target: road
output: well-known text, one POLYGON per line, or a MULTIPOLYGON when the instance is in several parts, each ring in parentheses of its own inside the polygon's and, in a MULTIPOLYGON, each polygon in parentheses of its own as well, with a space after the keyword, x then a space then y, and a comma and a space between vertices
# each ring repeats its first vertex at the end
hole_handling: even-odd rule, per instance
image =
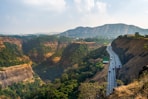
POLYGON ((121 68, 122 65, 120 60, 118 56, 112 49, 111 45, 108 45, 107 48, 107 52, 109 53, 110 57, 109 67, 108 71, 108 75, 107 82, 108 82, 107 89, 107 94, 106 92, 107 97, 111 92, 112 94, 113 88, 117 87, 116 78, 116 70, 117 68, 121 68))

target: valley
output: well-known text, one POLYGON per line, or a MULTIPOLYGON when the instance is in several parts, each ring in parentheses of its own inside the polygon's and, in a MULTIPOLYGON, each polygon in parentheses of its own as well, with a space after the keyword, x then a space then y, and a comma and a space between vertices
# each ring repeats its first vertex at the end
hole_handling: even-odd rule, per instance
POLYGON ((136 33, 132 35, 123 35, 119 36, 112 41, 112 39, 89 38, 83 39, 78 39, 55 35, 47 36, 48 35, 32 36, 0 36, 0 43, 1 44, 0 51, 0 81, 1 87, 0 98, 5 99, 10 98, 15 99, 19 98, 24 99, 32 99, 34 98, 39 99, 43 98, 60 99, 62 98, 67 99, 84 99, 88 98, 97 99, 98 96, 101 99, 113 99, 113 97, 119 98, 126 97, 128 98, 133 97, 147 97, 145 92, 147 91, 147 69, 143 66, 147 66, 148 52, 148 41, 147 36, 143 36, 136 33), (140 84, 137 88, 132 91, 128 88, 132 88, 136 84, 140 84), (121 93, 127 91, 130 90, 131 94, 126 95, 121 93), (103 63, 103 61, 109 61, 109 63, 103 63), (139 93, 139 95, 134 95, 133 93, 139 93), (110 46, 107 45, 111 42, 110 46), (120 64, 119 58, 120 58, 121 62, 120 64), (142 90, 140 92, 137 90, 142 90), (140 81, 143 80, 143 82, 140 81))
POLYGON ((148 12, 148 0, 0 0, 0 99, 148 99, 148 18, 147 20, 148 12))
MULTIPOLYGON (((1 52, 5 55, 0 57, 1 59, 5 60, 5 57, 13 55, 13 57, 9 64, 9 62, 8 61, 6 66, 4 65, 1 66, 2 75, 4 76, 5 69, 9 70, 9 74, 5 74, 6 76, 1 78, 1 84, 2 88, 0 93, 1 97, 6 97, 10 98, 11 97, 16 98, 18 97, 23 98, 38 97, 38 98, 42 97, 46 97, 48 96, 44 96, 39 92, 43 89, 46 94, 46 92, 51 91, 52 94, 55 89, 58 92, 53 94, 53 96, 58 98, 59 97, 71 98, 82 97, 79 94, 78 88, 80 87, 80 83, 81 83, 90 78, 94 76, 97 72, 101 72, 104 68, 107 68, 107 65, 103 65, 102 61, 104 57, 109 57, 107 53, 105 44, 110 41, 109 40, 101 39, 84 39, 76 40, 71 38, 54 36, 46 36, 43 35, 39 36, 28 36, 20 37, 10 36, 2 37, 1 41, 4 47, 0 49, 3 50, 4 49, 8 50, 9 48, 5 47, 5 43, 8 43, 10 47, 10 45, 14 44, 12 47, 12 51, 8 53, 6 52, 1 52), (24 62, 26 64, 30 64, 32 72, 28 70, 23 69, 21 71, 21 67, 22 69, 23 67, 24 62), (23 74, 19 74, 19 70, 17 70, 13 72, 13 70, 15 70, 17 64, 11 64, 13 63, 17 63, 14 61, 18 61, 18 69, 20 66, 20 70, 23 74), (11 39, 15 39, 15 43, 17 40, 21 41, 18 47, 11 39), (22 59, 17 60, 18 58, 19 57, 26 57, 26 60, 20 60, 22 59), (10 38, 10 39, 11 40, 3 40, 5 37, 10 38), (29 75, 27 74, 31 75, 25 78, 23 75, 29 75), (38 92, 42 96, 36 96, 38 92), (24 95, 24 89, 27 90, 24 95), (37 90, 33 91, 34 88, 37 88, 37 90), (11 92, 11 91, 15 91, 16 92, 12 93, 11 92), (65 94, 65 90, 68 90, 65 94), (13 75, 9 77, 9 75, 13 75), (49 89, 53 88, 53 90, 49 89), (15 55, 16 58, 14 58, 15 55), (22 63, 20 62, 23 61, 22 63)), ((98 85, 100 86, 104 86, 105 87, 103 83, 104 83, 106 76, 99 80, 102 81, 102 85, 98 85)), ((89 82, 96 82, 95 80, 91 80, 87 83, 89 84, 89 82)))

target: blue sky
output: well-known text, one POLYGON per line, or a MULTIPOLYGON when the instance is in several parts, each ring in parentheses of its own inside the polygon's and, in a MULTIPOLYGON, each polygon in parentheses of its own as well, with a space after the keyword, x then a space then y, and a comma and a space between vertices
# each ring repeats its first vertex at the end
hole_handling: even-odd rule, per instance
POLYGON ((0 0, 0 33, 24 34, 36 33, 41 32, 62 32, 68 29, 74 28, 78 26, 91 26, 89 27, 99 26, 104 24, 115 23, 120 23, 131 24, 136 25, 143 28, 148 28, 148 0, 0 0))

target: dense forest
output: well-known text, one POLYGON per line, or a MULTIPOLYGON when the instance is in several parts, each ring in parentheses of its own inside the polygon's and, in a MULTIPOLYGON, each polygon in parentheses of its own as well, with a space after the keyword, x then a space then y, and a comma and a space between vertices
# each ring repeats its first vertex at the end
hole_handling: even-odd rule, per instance
MULTIPOLYGON (((29 61, 33 61, 33 68, 35 73, 34 76, 34 82, 23 82, 15 83, 5 88, 1 88, 0 95, 1 98, 6 98, 15 99, 19 98, 24 99, 74 99, 80 98, 78 99, 84 99, 87 97, 105 97, 106 89, 106 82, 98 84, 98 82, 91 80, 88 82, 84 82, 88 79, 92 77, 98 72, 103 70, 104 66, 102 62, 104 57, 109 57, 106 51, 106 47, 101 45, 103 47, 95 48, 93 49, 95 50, 89 50, 89 45, 88 45, 84 43, 76 43, 79 42, 85 42, 88 40, 76 40, 64 37, 43 36, 39 37, 34 37, 30 38, 20 37, 23 41, 22 46, 22 50, 17 49, 17 46, 13 44, 5 43, 4 43, 6 47, 1 51, 7 55, 2 55, 6 57, 8 56, 8 60, 7 63, 12 59, 18 59, 14 57, 17 57, 25 55, 29 57, 29 61), (43 59, 45 54, 50 52, 54 52, 50 57, 46 57, 46 59, 39 62, 34 61, 33 57, 30 55, 35 52, 38 54, 35 58, 41 55, 43 59), (55 63, 51 61, 51 60, 56 57, 60 57, 59 61, 55 63), (52 42, 56 47, 57 48, 53 47, 46 46, 44 45, 52 42), (88 95, 84 95, 85 91, 85 90, 89 90, 91 87, 91 91, 87 92, 88 95), (58 42, 57 46, 53 41, 54 42, 58 42), (98 59, 100 60, 96 61, 94 61, 98 59)), ((94 39, 96 40, 89 39, 89 42, 95 41, 99 44, 98 40, 94 39)), ((9 62, 8 66, 15 65, 10 63, 9 62)), ((8 65, 3 64, 6 66, 8 65)), ((26 61, 21 61, 24 62, 26 61)), ((20 64, 22 63, 17 63, 20 64)))
MULTIPOLYGON (((122 86, 114 90, 115 94, 114 93, 108 97, 106 97, 106 89, 107 81, 106 83, 107 75, 98 81, 91 78, 95 77, 99 72, 100 74, 104 71, 107 71, 108 68, 106 64, 103 64, 103 60, 109 59, 109 55, 106 51, 106 45, 112 40, 99 39, 95 38, 77 39, 64 37, 52 36, 48 36, 42 35, 40 36, 14 36, 6 39, 0 39, 0 45, 1 43, 0 50, 0 72, 5 72, 3 67, 10 67, 14 65, 17 65, 25 63, 32 63, 32 68, 34 72, 34 78, 30 80, 23 82, 15 83, 6 87, 2 87, 0 82, 0 98, 3 99, 62 99, 102 99, 115 97, 119 97, 119 95, 130 97, 135 97, 142 96, 146 97, 147 88, 147 70, 145 67, 141 74, 145 76, 139 75, 139 79, 126 86, 122 86), (135 92, 127 96, 122 92, 126 93, 129 89, 131 93, 131 87, 135 92), (21 42, 21 47, 16 44, 18 38, 21 42), (131 86, 137 84, 138 82, 139 88, 131 86), (15 42, 10 38, 17 38, 15 42), (127 89, 126 90, 122 90, 122 87, 127 89), (142 90, 142 94, 140 91, 138 90, 142 90), (138 93, 139 95, 135 94, 138 93)), ((141 43, 137 49, 143 48, 141 49, 145 51, 145 55, 140 53, 138 56, 143 57, 147 55, 147 51, 148 47, 146 42, 147 40, 147 36, 141 36, 137 31, 134 35, 128 35, 120 36, 115 40, 123 40, 124 42, 129 41, 145 42, 146 43, 141 43)), ((122 80, 117 80, 118 85, 123 85, 122 80)), ((130 44, 131 43, 125 44, 121 44, 121 42, 117 45, 121 45, 121 46, 130 44)), ((117 51, 122 51, 121 48, 117 51)), ((119 58, 122 54, 119 54, 119 58)), ((2 76, 1 79, 5 79, 2 76)), ((127 49, 130 50, 132 49, 127 49)))
MULTIPOLYGON (((13 98, 13 99, 16 98, 20 97, 26 99, 34 99, 32 98, 41 99, 77 99, 75 98, 85 99, 86 96, 84 94, 86 93, 82 93, 86 90, 89 90, 90 87, 94 91, 90 91, 90 92, 86 94, 92 94, 93 97, 96 97, 97 95, 101 95, 101 97, 105 97, 106 87, 105 83, 100 84, 100 85, 96 82, 95 81, 91 81, 86 83, 84 81, 87 79, 92 77, 96 72, 100 71, 104 68, 102 62, 103 61, 92 63, 88 60, 90 59, 94 59, 100 57, 98 58, 103 58, 103 56, 107 56, 107 54, 105 50, 106 47, 103 47, 98 49, 90 53, 80 60, 79 61, 78 67, 76 66, 71 67, 66 69, 62 74, 60 78, 55 79, 53 82, 49 82, 43 83, 38 79, 34 80, 36 81, 32 83, 20 83, 14 84, 10 86, 5 89, 2 89, 0 93, 2 95, 13 98), (92 55, 91 53, 98 52, 102 52, 100 51, 104 50, 103 54, 98 55, 96 54, 92 55)), ((79 58, 77 57, 72 57, 75 58, 79 58)))

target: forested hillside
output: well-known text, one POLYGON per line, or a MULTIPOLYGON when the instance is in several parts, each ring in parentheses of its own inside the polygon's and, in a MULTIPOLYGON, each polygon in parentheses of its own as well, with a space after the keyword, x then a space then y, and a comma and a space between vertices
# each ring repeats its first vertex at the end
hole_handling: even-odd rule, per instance
POLYGON ((118 85, 129 84, 129 85, 117 88, 116 88, 111 96, 106 97, 106 89, 107 81, 106 83, 107 75, 108 65, 103 63, 103 58, 110 58, 106 50, 106 46, 110 40, 100 39, 95 38, 79 39, 71 39, 66 37, 50 36, 44 36, 46 35, 38 36, 21 37, 19 36, 7 37, 7 40, 5 40, 1 37, 0 48, 1 54, 0 58, 1 62, 1 66, 0 70, 1 80, 0 98, 6 98, 15 99, 19 98, 24 99, 34 99, 32 98, 41 99, 62 99, 60 98, 69 99, 84 99, 89 98, 98 99, 96 98, 103 99, 108 98, 119 97, 118 95, 129 98, 130 97, 147 97, 145 91, 147 91, 147 67, 142 67, 147 64, 147 50, 148 52, 147 36, 141 36, 138 32, 134 35, 130 35, 120 36, 112 42, 113 49, 119 56, 123 64, 123 68, 119 69, 117 75, 118 79, 117 81, 118 85), (136 91, 131 91, 134 85, 139 85, 133 89, 136 91), (131 92, 126 95, 121 92, 131 92), (134 78, 139 79, 133 82, 134 78), (24 68, 23 66, 24 62, 26 64, 24 68), (139 95, 135 95, 134 93, 139 93, 139 95), (31 80, 24 80, 28 78, 31 80), (13 66, 17 64, 19 66, 13 66), (29 70, 26 68, 31 68, 29 70), (31 71, 33 67, 33 72, 31 71), (139 91, 141 89, 142 93, 139 91), (136 45, 133 44, 136 42, 136 45), (13 76, 13 78, 10 77, 13 76), (143 80, 143 82, 140 81, 143 80), (131 82, 131 84, 128 83, 131 82))
POLYGON ((21 45, 21 41, 20 39, 8 38, 4 37, 2 38, 1 36, 0 43, 0 67, 4 67, 5 66, 9 67, 10 66, 17 65, 25 63, 27 63, 31 60, 28 59, 30 58, 28 57, 27 56, 23 54, 23 50, 21 49, 22 43, 21 45))
MULTIPOLYGON (((87 97, 93 97, 101 96, 102 98, 103 99, 105 97, 106 91, 106 82, 98 84, 97 82, 93 81, 92 81, 85 83, 84 81, 89 78, 93 77, 96 73, 101 71, 104 69, 104 65, 102 63, 102 59, 104 56, 108 57, 108 55, 105 49, 106 49, 106 47, 102 47, 97 49, 96 50, 91 52, 86 55, 83 56, 83 58, 76 55, 74 58, 76 59, 76 61, 71 61, 75 64, 68 64, 72 66, 68 66, 63 72, 60 78, 55 79, 53 82, 54 83, 49 83, 43 86, 42 86, 35 91, 30 94, 29 98, 38 98, 36 99, 45 98, 53 98, 58 99, 62 98, 67 99, 85 99, 86 97, 83 93, 87 90, 91 90, 89 89, 90 87, 92 91, 88 91, 87 94, 88 94, 87 97), (99 58, 101 58, 97 61, 94 61, 99 58), (91 54, 94 53, 97 52, 99 52, 95 54, 91 54), (79 60, 77 61, 77 59, 81 59, 79 60), (103 54, 102 52, 103 50, 103 54), (93 61, 90 61, 91 60, 93 61)), ((79 50, 81 53, 85 52, 86 48, 82 50, 83 47, 73 49, 73 45, 70 49, 68 45, 68 49, 75 53, 76 52, 79 50)), ((74 55, 68 55, 68 52, 66 58, 73 56, 74 55)), ((87 46, 85 45, 80 45, 83 46, 87 46)), ((62 64, 60 65, 61 67, 62 65, 62 64)), ((63 65, 64 67, 65 65, 65 64, 63 65)), ((71 63, 70 61, 69 63, 71 63)), ((66 49, 67 51, 67 48, 66 49)))
MULTIPOLYGON (((84 94, 83 93, 84 89, 89 90, 90 87, 93 86, 92 88, 93 92, 90 91, 88 94, 88 97, 95 97, 98 95, 98 91, 100 96, 105 97, 106 88, 106 84, 103 79, 102 83, 98 84, 96 81, 92 80, 85 82, 88 79, 93 77, 96 73, 101 71, 105 68, 102 62, 104 57, 109 57, 105 49, 107 48, 103 45, 106 45, 109 41, 110 40, 96 39, 98 38, 92 39, 70 39, 65 37, 51 36, 45 36, 43 35, 39 36, 24 36, 26 37, 20 36, 14 36, 9 38, 15 38, 20 40, 21 42, 18 47, 18 44, 13 43, 13 41, 9 42, 2 42, 3 46, 2 45, 1 49, 5 49, 2 53, 6 52, 3 57, 9 57, 7 63, 10 63, 7 65, 3 65, 10 67, 13 65, 8 61, 11 59, 15 59, 15 57, 26 57, 26 61, 24 58, 22 61, 20 59, 18 63, 13 60, 14 64, 21 64, 26 63, 30 64, 33 63, 32 65, 33 71, 34 69, 33 79, 26 82, 21 81, 14 83, 13 83, 9 86, 7 86, 3 89, 1 89, 0 96, 0 98, 10 98, 14 99, 18 98, 27 99, 37 98, 35 99, 47 98, 62 99, 60 98, 68 99, 85 98, 84 94)), ((14 75, 14 77, 19 77, 22 75, 14 75)), ((5 69, 1 68, 1 72, 5 69)), ((22 71, 27 72, 25 69, 22 71)))
POLYGON ((56 53, 60 54, 63 48, 65 48, 71 41, 71 39, 69 38, 64 37, 50 36, 46 36, 42 35, 44 36, 35 37, 28 40, 25 39, 23 43, 23 49, 24 53, 30 57, 32 61, 39 63, 44 61, 51 56, 56 53))

